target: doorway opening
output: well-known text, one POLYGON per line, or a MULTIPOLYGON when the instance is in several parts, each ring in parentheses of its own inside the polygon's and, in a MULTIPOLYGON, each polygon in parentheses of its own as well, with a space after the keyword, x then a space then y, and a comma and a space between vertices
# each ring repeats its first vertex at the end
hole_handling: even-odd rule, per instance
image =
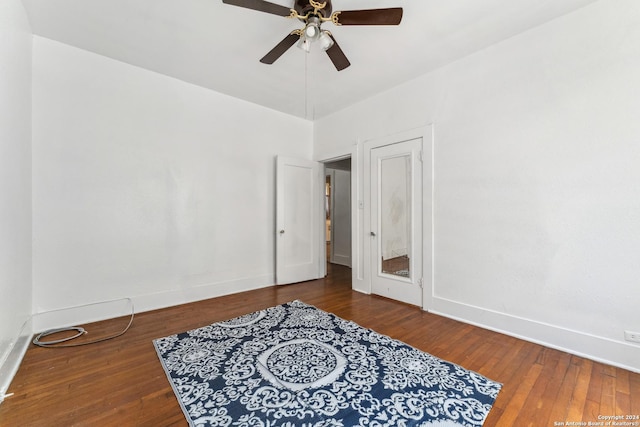
POLYGON ((326 259, 328 264, 336 264, 351 267, 352 249, 351 199, 352 195, 351 186, 351 157, 325 162, 325 182, 324 191, 325 219, 326 259))

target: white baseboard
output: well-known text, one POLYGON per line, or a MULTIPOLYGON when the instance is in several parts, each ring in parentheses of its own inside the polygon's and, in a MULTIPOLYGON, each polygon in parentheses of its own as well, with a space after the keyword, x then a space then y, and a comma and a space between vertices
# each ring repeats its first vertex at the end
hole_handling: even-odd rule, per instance
POLYGON ((131 314, 131 301, 136 313, 153 310, 236 293, 267 287, 274 285, 274 278, 271 274, 261 276, 208 284, 194 287, 153 294, 134 296, 117 300, 91 303, 83 306, 73 307, 34 314, 27 320, 14 343, 0 343, 0 347, 6 347, 4 360, 0 360, 0 403, 6 398, 9 387, 22 361, 34 333, 54 328, 70 326, 77 326, 90 322, 98 321, 131 314))
POLYGON ((351 268, 351 257, 349 256, 340 255, 334 254, 333 258, 330 261, 331 263, 340 265, 345 266, 351 268))
POLYGON ((372 295, 369 289, 368 288, 368 284, 365 283, 364 280, 359 280, 358 283, 357 283, 352 280, 352 290, 353 290, 360 293, 368 295, 372 295))
POLYGON ((238 279, 237 280, 213 283, 187 288, 159 293, 133 297, 133 300, 136 308, 136 312, 142 312, 174 306, 187 303, 243 292, 267 287, 274 286, 275 282, 273 275, 264 275, 254 277, 238 279))
POLYGON ((541 322, 510 315, 438 297, 433 297, 433 303, 429 312, 483 328, 559 350, 595 361, 618 367, 635 372, 640 373, 640 346, 565 328, 541 322))
POLYGON ((188 287, 159 293, 131 296, 119 300, 115 300, 91 303, 83 306, 79 306, 39 313, 33 315, 33 329, 36 333, 49 329, 70 326, 79 326, 85 323, 98 321, 117 317, 131 315, 131 301, 135 312, 139 313, 222 296, 270 286, 274 285, 274 278, 270 274, 256 277, 246 278, 230 281, 211 283, 193 287, 188 287))
POLYGON ((30 320, 27 321, 19 332, 15 341, 7 344, 6 357, 4 360, 0 361, 0 404, 8 397, 7 392, 12 381, 20 365, 28 347, 31 342, 32 332, 30 320))

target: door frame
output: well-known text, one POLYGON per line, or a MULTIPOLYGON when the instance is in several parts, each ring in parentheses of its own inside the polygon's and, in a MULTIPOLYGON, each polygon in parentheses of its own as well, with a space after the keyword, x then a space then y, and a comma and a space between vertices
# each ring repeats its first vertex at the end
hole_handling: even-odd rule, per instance
MULTIPOLYGON (((330 249, 327 262, 345 266, 351 268, 352 246, 353 246, 352 237, 352 183, 351 177, 352 171, 350 166, 349 171, 333 168, 327 166, 335 162, 325 162, 325 174, 330 183, 331 192, 329 200, 330 218, 330 241, 329 245, 330 249), (336 206, 339 206, 341 209, 348 208, 349 215, 343 216, 339 224, 344 225, 348 222, 348 228, 349 232, 348 237, 349 249, 348 253, 336 255, 335 249, 336 241, 336 225, 338 223, 335 216, 337 211, 336 206), (339 186, 336 183, 336 176, 342 173, 348 174, 349 178, 347 186, 339 186), (348 202, 341 201, 339 204, 336 199, 339 190, 347 190, 349 198, 348 202)), ((346 157, 342 160, 348 159, 351 163, 351 157, 346 157)), ((344 184, 346 180, 340 181, 344 184)))
MULTIPOLYGON (((359 144, 353 146, 350 152, 344 152, 336 153, 332 156, 322 157, 318 160, 322 165, 324 174, 325 164, 347 159, 351 159, 351 182, 350 186, 351 196, 351 266, 352 286, 362 279, 362 268, 359 268, 362 251, 358 249, 361 236, 360 228, 361 222, 360 194, 358 184, 360 182, 359 173, 362 169, 360 165, 361 161, 361 157, 359 151, 359 144)), ((328 261, 325 249, 324 253, 325 257, 324 267, 328 261)), ((321 225, 324 231, 325 224, 324 216, 321 225)), ((324 185, 323 187, 321 197, 325 198, 324 185)))
POLYGON ((374 139, 366 140, 362 143, 363 155, 362 170, 357 173, 363 184, 362 204, 363 212, 360 237, 362 245, 353 245, 352 252, 360 247, 362 251, 363 271, 362 281, 369 293, 372 293, 372 272, 374 267, 372 263, 371 214, 371 193, 372 189, 371 176, 371 150, 388 145, 415 139, 422 138, 422 183, 422 274, 423 280, 422 309, 427 311, 432 307, 433 301, 433 184, 433 169, 434 149, 433 126, 429 124, 425 126, 374 139))

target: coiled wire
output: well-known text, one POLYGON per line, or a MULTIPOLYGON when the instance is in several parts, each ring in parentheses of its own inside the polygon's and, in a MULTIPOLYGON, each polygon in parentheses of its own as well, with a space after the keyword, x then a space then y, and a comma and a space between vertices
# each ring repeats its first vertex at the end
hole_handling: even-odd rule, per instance
POLYGON ((37 335, 32 341, 34 345, 47 348, 62 348, 75 347, 92 344, 109 340, 120 336, 127 332, 133 322, 134 316, 134 309, 133 302, 127 298, 131 304, 131 312, 129 321, 126 327, 121 331, 113 335, 89 341, 79 343, 61 344, 89 333, 82 327, 77 326, 58 328, 46 330, 37 335), (76 331, 75 335, 70 336, 55 340, 47 341, 42 341, 42 339, 50 335, 68 331, 76 331))

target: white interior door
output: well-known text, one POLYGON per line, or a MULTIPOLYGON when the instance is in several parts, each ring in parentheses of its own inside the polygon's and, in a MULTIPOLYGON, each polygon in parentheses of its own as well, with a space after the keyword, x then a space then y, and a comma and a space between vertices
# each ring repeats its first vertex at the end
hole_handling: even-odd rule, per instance
POLYGON ((278 156, 277 161, 276 196, 276 283, 280 285, 316 279, 324 276, 324 228, 322 224, 324 212, 322 201, 323 185, 324 180, 323 169, 320 163, 307 160, 278 156))
POLYGON ((371 191, 370 235, 371 245, 371 288, 373 293, 422 307, 422 289, 423 279, 422 262, 423 234, 422 197, 422 163, 420 158, 422 150, 422 137, 371 149, 370 155, 371 191))

